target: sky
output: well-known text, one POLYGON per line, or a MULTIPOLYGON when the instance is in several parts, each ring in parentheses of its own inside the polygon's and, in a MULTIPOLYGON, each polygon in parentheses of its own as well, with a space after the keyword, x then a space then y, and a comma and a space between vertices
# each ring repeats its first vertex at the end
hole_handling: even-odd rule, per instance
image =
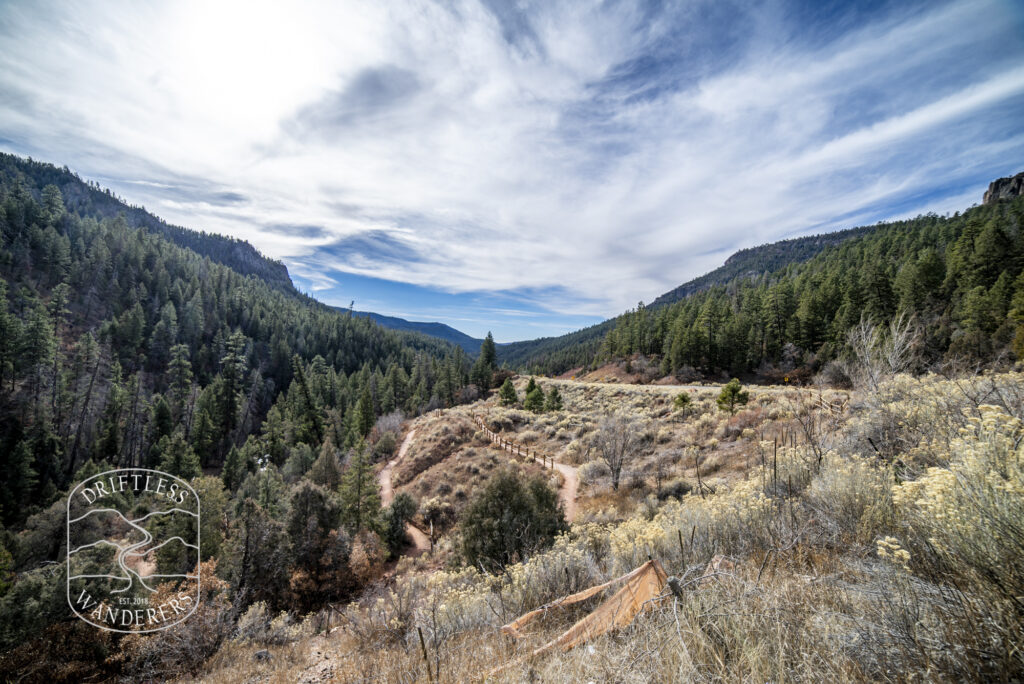
POLYGON ((475 336, 508 341, 565 333, 619 313, 717 267, 738 248, 928 212, 949 213, 978 203, 989 181, 1024 170, 1024 4, 1016 0, 957 2, 563 2, 551 0, 259 2, 13 2, 0 0, 0 149, 65 166, 177 225, 239 237, 286 264, 297 286, 324 302, 416 320, 439 320, 475 336))

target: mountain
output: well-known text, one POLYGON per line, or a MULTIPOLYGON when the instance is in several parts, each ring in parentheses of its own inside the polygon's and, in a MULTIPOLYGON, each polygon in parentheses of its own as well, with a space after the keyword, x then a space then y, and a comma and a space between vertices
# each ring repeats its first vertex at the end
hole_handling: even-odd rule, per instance
POLYGON ((737 278, 750 278, 777 271, 786 266, 806 261, 828 248, 854 238, 869 234, 875 227, 869 226, 786 240, 741 250, 730 256, 722 266, 657 297, 649 306, 655 307, 669 304, 683 299, 690 295, 717 285, 723 285, 737 278))
MULTIPOLYGON (((875 227, 859 227, 836 232, 785 240, 741 250, 730 256, 723 265, 706 274, 685 283, 657 297, 648 307, 652 309, 666 306, 717 285, 723 285, 738 278, 749 278, 774 272, 788 265, 806 261, 827 248, 868 233, 875 227)), ((516 368, 528 368, 543 372, 563 372, 578 366, 590 367, 598 356, 604 339, 615 326, 615 319, 611 319, 562 336, 541 338, 505 344, 498 352, 500 361, 516 368)))
POLYGON ((222 264, 243 275, 252 275, 275 287, 291 291, 293 285, 285 265, 262 255, 248 242, 226 236, 187 229, 169 224, 140 207, 128 205, 108 189, 103 189, 96 183, 84 180, 66 167, 60 168, 53 165, 22 158, 12 154, 0 153, 0 175, 11 176, 20 175, 28 185, 39 189, 51 184, 60 189, 65 209, 83 218, 101 220, 123 216, 128 228, 143 228, 168 240, 181 247, 189 249, 217 263, 222 264))
MULTIPOLYGON (((870 232, 874 227, 862 227, 813 236, 791 239, 741 250, 730 256, 722 266, 657 297, 649 306, 656 309, 684 299, 693 294, 717 285, 722 285, 736 279, 770 273, 790 264, 805 261, 829 247, 870 232)), ((590 366, 598 356, 603 340, 615 326, 615 318, 562 336, 541 338, 511 343, 498 349, 499 360, 513 367, 541 369, 560 373, 579 366, 590 366)))
MULTIPOLYGON (((388 329, 418 333, 444 340, 460 347, 470 355, 475 356, 479 353, 483 339, 474 338, 448 325, 438 322, 424 322, 410 321, 396 317, 386 316, 371 312, 355 312, 353 315, 367 318, 388 329)), ((348 311, 343 308, 339 311, 348 311)))
POLYGON ((992 183, 983 204, 944 218, 933 214, 834 233, 785 241, 737 252, 721 267, 615 319, 566 336, 513 344, 503 350, 502 360, 531 372, 555 374, 639 355, 660 359, 660 373, 691 377, 747 376, 762 380, 802 379, 846 353, 846 334, 863 319, 883 325, 905 313, 914 321, 920 363, 928 365, 947 363, 983 365, 1006 362, 1024 353, 1024 204, 1017 176, 992 183))
POLYGON ((469 361, 463 350, 439 339, 384 328, 366 317, 349 317, 293 289, 283 266, 263 257, 247 243, 173 227, 56 167, 6 155, 0 158, 0 500, 35 502, 34 506, 2 506, 2 523, 18 524, 67 486, 80 468, 91 463, 157 468, 188 478, 201 467, 217 469, 230 457, 236 470, 227 479, 236 488, 259 461, 283 467, 291 456, 304 459, 328 442, 340 449, 360 445, 379 416, 399 410, 410 413, 454 402, 468 381, 469 361))

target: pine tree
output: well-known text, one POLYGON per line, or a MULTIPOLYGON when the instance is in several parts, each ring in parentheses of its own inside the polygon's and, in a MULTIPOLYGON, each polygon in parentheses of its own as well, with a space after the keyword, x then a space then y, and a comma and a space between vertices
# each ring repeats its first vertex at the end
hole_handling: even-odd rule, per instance
POLYGON ((100 436, 96 446, 95 460, 100 461, 116 462, 121 450, 121 436, 122 432, 120 423, 125 401, 125 391, 122 385, 122 374, 120 366, 115 360, 112 366, 109 391, 107 397, 107 402, 100 421, 100 436))
POLYGON ((192 442, 196 453, 200 458, 202 463, 207 464, 213 459, 215 447, 217 440, 216 429, 208 411, 205 407, 198 410, 195 420, 195 425, 192 431, 192 442))
POLYGON ((380 513, 380 493, 368 455, 363 448, 353 451, 341 482, 340 493, 342 505, 342 520, 353 534, 363 528, 376 529, 380 513))
POLYGON ((368 436, 375 422, 372 399, 369 388, 365 385, 355 408, 356 423, 355 425, 359 436, 364 438, 368 436))
POLYGON ((519 401, 517 393, 511 380, 511 378, 506 378, 499 391, 499 394, 502 406, 515 406, 519 401))
POLYGON ((733 414, 738 406, 747 404, 749 397, 749 392, 743 389, 738 379, 733 378, 722 389, 717 399, 717 403, 720 409, 724 411, 726 410, 733 414))
POLYGON ((247 365, 244 353, 246 343, 245 336, 239 331, 235 331, 228 338, 225 344, 225 353, 221 360, 221 376, 223 380, 220 399, 220 424, 222 437, 230 439, 233 435, 237 425, 238 417, 239 395, 242 388, 241 384, 247 369, 247 365))
POLYGON ((527 410, 538 413, 542 412, 544 409, 545 399, 543 390, 538 386, 533 386, 535 387, 527 392, 524 401, 524 408, 527 410))
MULTIPOLYGON (((3 467, 2 478, 0 478, 0 500, 6 503, 21 502, 29 502, 37 483, 37 474, 33 467, 34 457, 30 445, 26 440, 21 440, 15 447, 0 463, 3 467)), ((9 524, 17 519, 21 514, 18 507, 11 505, 4 510, 5 522, 9 524)))
POLYGON ((11 384, 13 390, 14 370, 14 362, 20 346, 21 326, 19 319, 8 312, 7 283, 0 277, 0 397, 6 392, 5 380, 8 376, 12 380, 11 384))
MULTIPOLYGON (((291 361, 294 377, 294 381, 298 387, 301 398, 302 408, 299 415, 300 423, 298 431, 300 439, 308 433, 317 442, 322 441, 324 432, 323 421, 320 410, 315 400, 309 383, 303 369, 303 365, 299 356, 294 354, 291 361)), ((322 362, 322 358, 317 357, 322 362)))
POLYGON ((193 374, 188 345, 178 344, 172 347, 170 360, 167 371, 170 384, 170 391, 175 415, 180 418, 184 411, 185 404, 191 392, 193 378, 193 374))
POLYGON ((174 431, 174 420, 170 406, 162 395, 158 395, 154 403, 152 411, 152 443, 158 443, 163 437, 168 436, 174 431))
POLYGON ((544 408, 545 411, 561 411, 563 408, 563 402, 560 394, 556 386, 552 386, 545 399, 544 408))
POLYGON ((491 388, 493 375, 496 368, 496 347, 491 332, 488 332, 481 346, 480 354, 473 368, 471 375, 471 379, 473 383, 479 386, 481 390, 485 391, 491 388))
POLYGON ((247 469, 245 461, 241 452, 237 447, 233 445, 226 456, 221 476, 225 488, 229 491, 233 492, 239 487, 247 473, 247 469))
POLYGON ((181 430, 176 430, 173 435, 163 437, 157 445, 157 454, 159 458, 159 469, 165 472, 188 480, 201 474, 199 459, 185 439, 181 430))
POLYGON ((309 479, 331 491, 336 491, 341 481, 341 472, 338 461, 337 450, 329 436, 322 444, 318 457, 309 470, 309 479))

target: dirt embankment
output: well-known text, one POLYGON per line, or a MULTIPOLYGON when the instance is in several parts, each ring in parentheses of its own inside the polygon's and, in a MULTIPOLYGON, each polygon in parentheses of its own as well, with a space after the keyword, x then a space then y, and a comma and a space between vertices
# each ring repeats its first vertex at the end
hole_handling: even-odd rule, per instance
POLYGON ((432 466, 444 460, 472 439, 476 428, 467 417, 446 412, 444 417, 430 419, 417 427, 416 448, 402 459, 394 466, 391 476, 392 486, 397 487, 407 484, 432 466))

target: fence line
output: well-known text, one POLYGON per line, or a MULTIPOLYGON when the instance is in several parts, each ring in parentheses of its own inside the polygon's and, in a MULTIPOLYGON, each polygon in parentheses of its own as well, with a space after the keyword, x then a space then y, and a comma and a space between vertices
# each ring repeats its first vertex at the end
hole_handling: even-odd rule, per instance
POLYGON ((553 456, 505 438, 488 428, 484 419, 478 414, 474 414, 474 418, 480 428, 492 443, 502 450, 523 460, 539 460, 544 467, 554 469, 554 463, 553 456))

